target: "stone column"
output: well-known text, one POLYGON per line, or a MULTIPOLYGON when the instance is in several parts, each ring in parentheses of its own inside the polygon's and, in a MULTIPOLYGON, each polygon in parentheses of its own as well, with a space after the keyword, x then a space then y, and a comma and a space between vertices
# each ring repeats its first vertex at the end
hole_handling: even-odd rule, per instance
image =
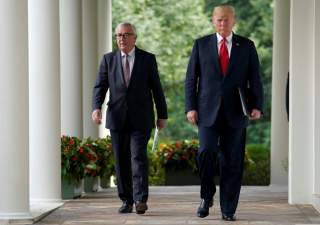
POLYGON ((82 29, 83 27, 82 34, 83 38, 82 42, 83 48, 83 137, 91 137, 95 138, 98 137, 98 127, 93 122, 91 118, 92 108, 92 102, 93 88, 96 78, 98 67, 98 59, 97 52, 98 46, 97 39, 98 41, 97 16, 97 12, 98 8, 97 0, 83 0, 82 3, 82 29))
POLYGON ((314 179, 313 175, 314 171, 314 125, 315 121, 314 108, 315 97, 314 86, 315 78, 314 69, 315 61, 314 52, 315 48, 314 31, 315 22, 314 15, 314 4, 315 0, 307 0, 303 1, 297 0, 291 0, 291 8, 290 15, 291 15, 290 28, 290 101, 289 144, 289 203, 296 204, 310 204, 312 196, 314 179))
POLYGON ((0 131, 1 154, 0 161, 0 178, 1 182, 0 189, 0 219, 13 219, 30 218, 29 201, 29 165, 28 161, 29 141, 28 83, 28 4, 26 0, 3 0, 0 4, 0 50, 0 71, 1 69, 0 96, 1 107, 0 114, 0 122, 1 126, 0 131))
POLYGON ((314 111, 315 118, 314 143, 315 154, 314 161, 314 166, 315 164, 314 171, 314 206, 320 213, 320 138, 319 140, 320 134, 320 117, 319 119, 320 111, 320 55, 320 1, 314 0, 315 8, 314 6, 315 20, 315 38, 314 42, 315 48, 314 47, 315 61, 315 80, 314 84, 315 92, 315 97, 314 101, 315 107, 315 113, 314 111))
POLYGON ((61 166, 60 133, 60 60, 59 29, 59 2, 48 0, 28 0, 29 8, 29 83, 30 107, 29 111, 30 125, 30 195, 31 201, 44 202, 54 202, 61 201, 61 166))
POLYGON ((287 75, 289 71, 289 48, 290 38, 289 40, 290 32, 290 0, 274 0, 274 15, 273 38, 273 53, 272 88, 271 136, 271 185, 288 185, 288 124, 285 102, 287 75))
MULTIPOLYGON (((98 58, 99 64, 101 60, 103 55, 104 54, 111 51, 112 49, 112 5, 111 0, 98 0, 98 58)), ((105 128, 106 108, 106 104, 108 97, 108 92, 104 103, 102 108, 103 118, 102 123, 99 127, 99 137, 106 137, 109 133, 109 131, 105 128)))
POLYGON ((82 36, 81 21, 82 3, 78 0, 60 0, 60 44, 61 48, 60 52, 61 58, 61 133, 65 135, 77 136, 81 138, 83 134, 82 113, 82 36))

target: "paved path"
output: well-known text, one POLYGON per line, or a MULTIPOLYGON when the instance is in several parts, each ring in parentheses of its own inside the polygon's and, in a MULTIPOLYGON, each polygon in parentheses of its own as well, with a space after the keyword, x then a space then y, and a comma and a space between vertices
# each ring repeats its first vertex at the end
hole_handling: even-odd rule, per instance
POLYGON ((52 213, 36 224, 43 225, 71 225, 75 224, 84 225, 119 225, 123 224, 134 225, 159 225, 163 224, 170 225, 180 225, 191 224, 196 225, 205 224, 260 225, 271 225, 320 224, 320 215, 311 205, 289 205, 287 202, 287 190, 282 188, 258 187, 243 187, 237 214, 238 221, 234 222, 226 222, 222 221, 218 202, 218 196, 216 196, 214 208, 210 210, 210 215, 203 219, 196 217, 196 212, 199 202, 199 186, 183 186, 181 187, 150 187, 150 197, 148 202, 149 210, 143 215, 137 215, 134 213, 123 215, 117 213, 120 203, 114 188, 109 188, 97 193, 88 194, 82 198, 70 201, 63 206, 52 213))

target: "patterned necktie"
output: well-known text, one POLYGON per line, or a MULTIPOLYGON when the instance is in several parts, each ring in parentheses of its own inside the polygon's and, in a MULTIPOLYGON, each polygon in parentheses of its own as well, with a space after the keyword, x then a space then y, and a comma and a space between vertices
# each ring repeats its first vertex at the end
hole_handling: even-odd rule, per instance
POLYGON ((128 59, 129 55, 126 54, 124 57, 124 67, 123 65, 124 78, 126 85, 128 88, 130 77, 130 68, 128 59))
POLYGON ((220 51, 220 55, 219 59, 220 63, 220 67, 223 75, 226 75, 229 61, 229 57, 228 50, 226 43, 227 42, 226 38, 223 38, 222 42, 221 40, 220 51))

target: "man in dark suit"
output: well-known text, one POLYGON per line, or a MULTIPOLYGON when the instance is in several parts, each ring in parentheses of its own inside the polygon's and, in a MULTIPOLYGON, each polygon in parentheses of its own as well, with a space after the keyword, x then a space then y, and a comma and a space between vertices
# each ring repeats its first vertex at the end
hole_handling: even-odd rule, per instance
POLYGON ((216 189, 213 177, 216 159, 219 158, 220 172, 220 204, 223 220, 231 221, 235 220, 235 212, 237 207, 241 185, 244 159, 246 128, 249 116, 251 120, 260 119, 263 102, 263 90, 261 82, 258 56, 253 42, 232 32, 235 21, 235 11, 232 6, 224 5, 213 8, 212 22, 216 33, 197 39, 194 44, 187 71, 185 85, 186 108, 187 118, 190 123, 198 125, 200 145, 198 156, 199 171, 201 182, 201 202, 197 212, 198 217, 202 218, 208 216, 210 208, 213 204, 213 199, 216 189), (246 96, 247 102, 243 102, 249 109, 249 115, 245 117, 245 112, 242 107, 239 91, 246 96))
POLYGON ((93 94, 93 107, 92 118, 95 123, 101 124, 101 106, 104 101, 106 93, 109 89, 109 99, 106 120, 106 128, 110 129, 112 144, 116 162, 116 170, 118 194, 123 203, 119 209, 119 213, 131 213, 134 203, 137 214, 143 214, 147 210, 148 188, 148 174, 147 145, 151 131, 155 124, 154 107, 154 102, 157 110, 157 117, 156 126, 160 129, 166 126, 167 112, 167 107, 160 81, 158 73, 156 59, 154 55, 142 50, 135 46, 137 36, 135 26, 129 23, 121 23, 116 28, 115 33, 119 50, 114 51, 104 55, 101 63, 93 94))

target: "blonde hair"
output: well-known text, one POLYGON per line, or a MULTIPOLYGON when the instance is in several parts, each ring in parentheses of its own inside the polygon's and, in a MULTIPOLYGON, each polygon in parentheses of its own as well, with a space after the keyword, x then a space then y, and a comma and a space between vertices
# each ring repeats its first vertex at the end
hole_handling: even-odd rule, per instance
POLYGON ((233 6, 229 5, 220 5, 215 7, 214 8, 212 13, 213 17, 217 11, 220 10, 226 11, 230 13, 235 17, 236 17, 235 8, 233 6))

